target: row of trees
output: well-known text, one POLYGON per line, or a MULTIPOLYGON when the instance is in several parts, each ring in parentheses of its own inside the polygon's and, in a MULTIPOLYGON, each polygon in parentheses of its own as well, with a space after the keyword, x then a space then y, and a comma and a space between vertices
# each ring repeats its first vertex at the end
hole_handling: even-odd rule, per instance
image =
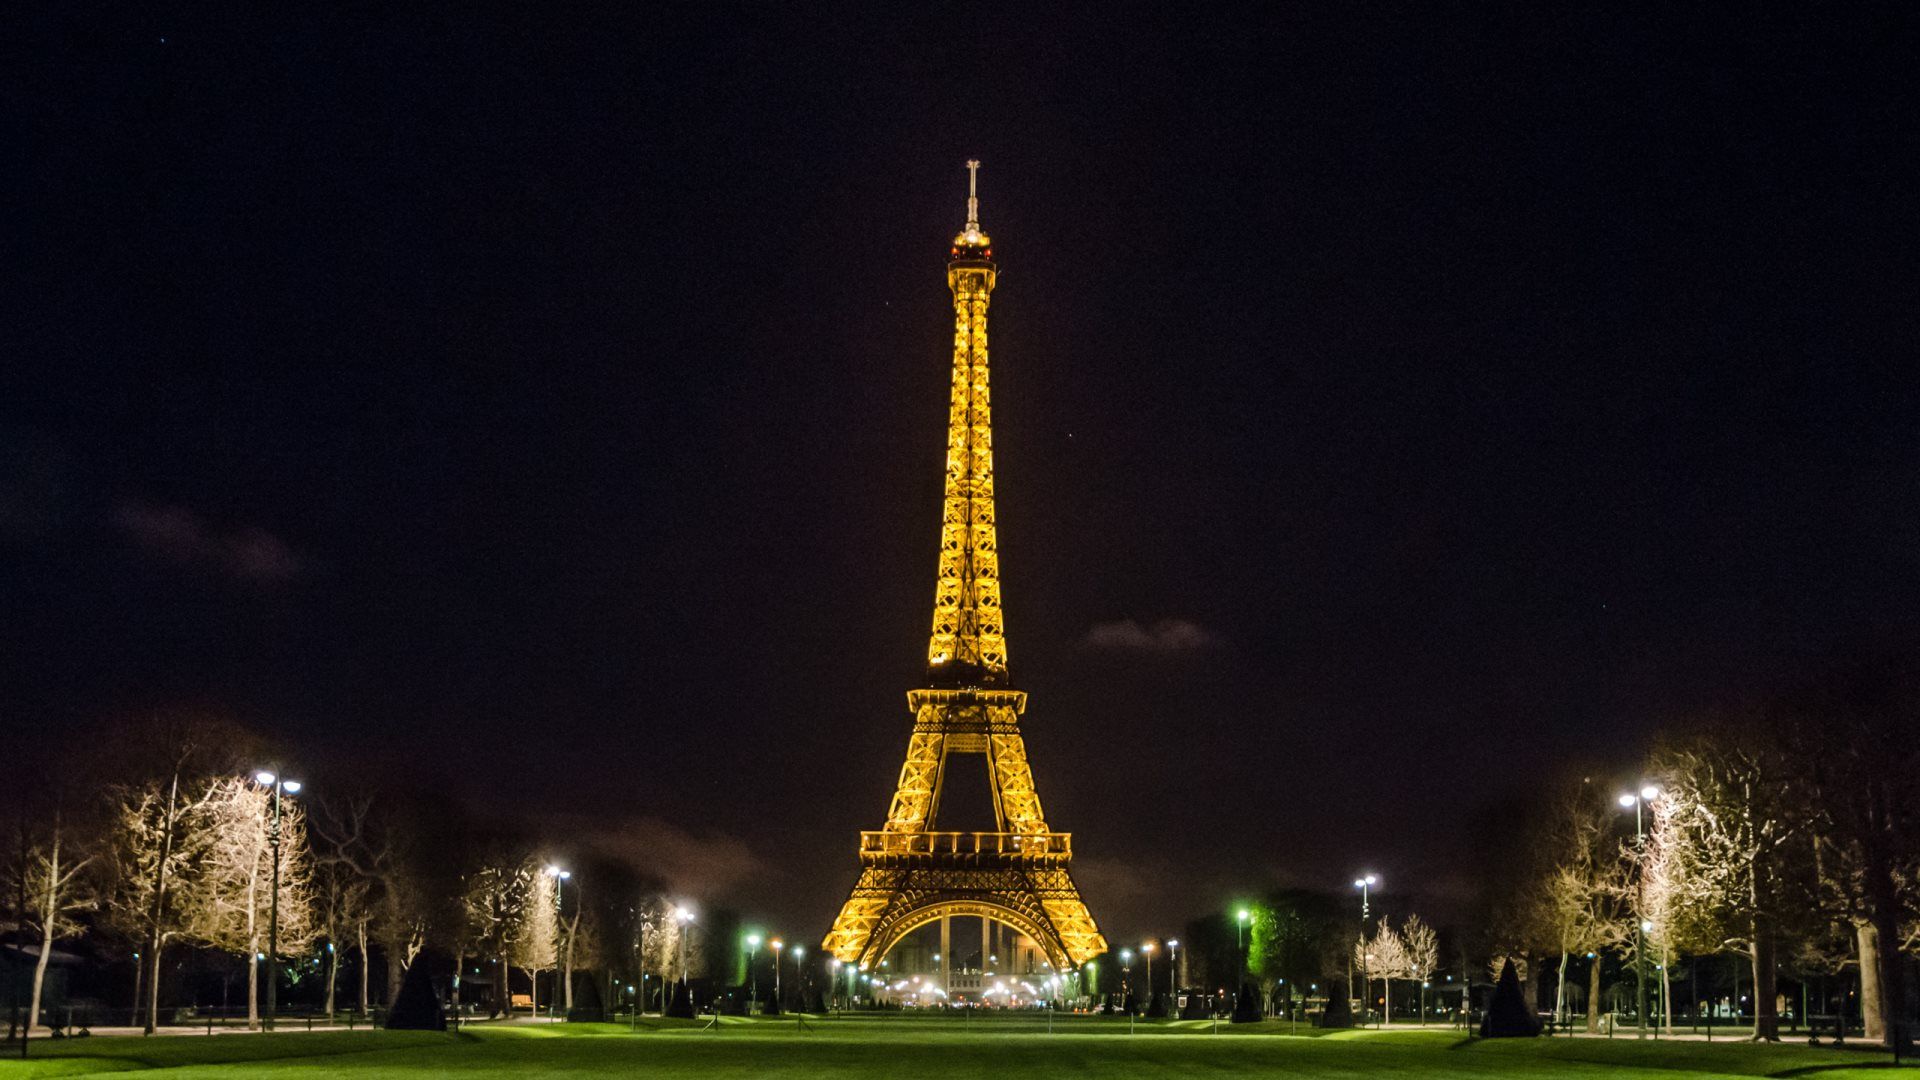
MULTIPOLYGON (((1661 1021, 1671 1026, 1674 960, 1737 953, 1748 965, 1756 1039, 1779 1038, 1779 975, 1810 979, 1853 971, 1860 986, 1859 1018, 1870 1038, 1890 1042, 1911 1037, 1906 955, 1916 951, 1920 841, 1915 829, 1920 800, 1920 698, 1901 668, 1888 665, 1855 670, 1807 690, 1719 712, 1683 724, 1658 740, 1639 774, 1616 786, 1592 771, 1575 772, 1550 789, 1519 844, 1505 852, 1519 871, 1515 889, 1492 878, 1487 924, 1497 929, 1499 951, 1558 959, 1557 1008, 1564 1009, 1570 959, 1612 953, 1628 968, 1658 973, 1660 984, 1641 989, 1644 996, 1663 1003, 1661 1021)), ((1589 998, 1598 1000, 1601 964, 1589 964, 1589 998)))
POLYGON ((358 1010, 395 998, 406 971, 424 955, 439 955, 457 1001, 462 983, 485 983, 487 1003, 496 1011, 509 1008, 513 972, 520 972, 537 1001, 540 974, 551 973, 562 1007, 572 1008, 579 972, 594 971, 596 986, 703 971, 710 959, 684 913, 640 868, 586 852, 572 852, 563 879, 556 847, 522 831, 468 818, 453 807, 370 787, 351 777, 322 778, 298 794, 262 781, 253 769, 274 757, 251 733, 229 722, 184 714, 132 725, 66 764, 62 776, 88 779, 85 799, 57 779, 17 790, 0 870, 0 931, 34 957, 27 1014, 37 1022, 57 945, 85 940, 97 954, 134 959, 139 1022, 150 1032, 160 1023, 168 963, 187 950, 227 953, 244 963, 248 1023, 258 1025, 270 944, 321 979, 321 1010, 336 1013, 342 962, 356 968, 358 1010), (374 972, 383 969, 384 993, 373 986, 374 972))

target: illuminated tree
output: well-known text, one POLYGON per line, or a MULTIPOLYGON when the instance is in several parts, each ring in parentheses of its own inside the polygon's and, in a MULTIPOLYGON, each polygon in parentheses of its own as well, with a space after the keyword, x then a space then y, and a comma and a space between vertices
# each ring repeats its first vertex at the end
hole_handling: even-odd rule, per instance
POLYGON ((1354 966, 1369 978, 1379 978, 1383 984, 1383 1021, 1390 1023, 1391 979, 1409 977, 1411 970, 1406 943, 1398 932, 1393 930, 1387 919, 1383 917, 1372 940, 1362 937, 1356 941, 1354 948, 1354 966))
POLYGON ((538 1012, 538 977, 541 972, 556 969, 559 934, 561 929, 556 896, 559 883, 554 877, 533 873, 531 865, 532 886, 527 892, 517 932, 513 935, 510 950, 513 963, 529 971, 534 1011, 538 1012))
POLYGON ((77 917, 98 907, 99 896, 89 872, 94 857, 76 854, 73 834, 58 807, 52 812, 50 828, 37 836, 24 820, 19 823, 21 844, 15 860, 8 865, 1 885, 9 895, 18 897, 17 926, 38 940, 38 953, 31 978, 29 1011, 25 1020, 29 1028, 38 1023, 46 973, 55 942, 82 934, 87 926, 77 917))
POLYGON ((248 969, 248 1027, 259 1026, 260 968, 269 940, 269 919, 277 919, 278 946, 285 952, 304 951, 312 936, 312 860, 305 838, 304 811, 297 801, 283 797, 280 810, 279 887, 277 913, 273 904, 272 790, 238 777, 214 781, 206 809, 213 835, 203 855, 193 904, 185 910, 180 934, 189 940, 245 956, 248 969))
MULTIPOLYGON (((457 936, 480 954, 492 958, 500 968, 495 988, 494 1014, 507 1013, 510 1005, 509 983, 514 944, 520 932, 530 894, 535 885, 536 872, 532 863, 524 857, 511 857, 496 851, 483 858, 480 865, 465 877, 462 894, 462 932, 457 936)), ((461 944, 455 949, 464 952, 467 944, 461 944)))
MULTIPOLYGON (((1554 1013, 1564 1024, 1569 1014, 1566 980, 1572 956, 1589 955, 1587 1030, 1598 1031, 1601 965, 1598 954, 1631 938, 1626 907, 1623 851, 1615 835, 1607 794, 1584 776, 1561 783, 1539 819, 1528 887, 1523 890, 1519 907, 1529 927, 1522 935, 1559 954, 1554 1013)), ((1524 980, 1527 965, 1519 963, 1516 969, 1524 980)))
POLYGON ((1665 741, 1654 754, 1653 769, 1664 781, 1665 792, 1656 804, 1655 843, 1661 854, 1661 911, 1669 940, 1692 951, 1742 950, 1749 956, 1753 970, 1755 1041, 1778 1041, 1777 960, 1783 938, 1813 910, 1812 850, 1806 828, 1805 792, 1795 788, 1790 764, 1764 736, 1764 727, 1745 718, 1737 722, 1717 718, 1690 737, 1665 741))
POLYGON ((127 726, 103 742, 125 758, 105 770, 108 775, 129 778, 109 789, 106 921, 136 941, 143 995, 144 1032, 156 1031, 162 954, 168 942, 180 936, 185 922, 208 902, 201 863, 218 838, 219 819, 214 810, 219 790, 214 778, 234 774, 255 748, 255 741, 245 729, 221 718, 192 713, 167 713, 155 720, 127 726))
POLYGON ((157 1026, 160 960, 166 944, 180 937, 189 915, 205 905, 202 858, 217 838, 211 785, 197 785, 194 778, 177 771, 166 779, 119 788, 113 796, 110 854, 114 882, 108 896, 108 921, 141 943, 145 998, 143 1005, 145 1032, 151 1034, 157 1026))
POLYGON ((1406 977, 1421 983, 1420 1006, 1420 1019, 1423 1024, 1426 1020, 1426 983, 1436 971, 1439 959, 1437 933, 1417 915, 1409 915, 1404 921, 1399 935, 1402 942, 1406 977))

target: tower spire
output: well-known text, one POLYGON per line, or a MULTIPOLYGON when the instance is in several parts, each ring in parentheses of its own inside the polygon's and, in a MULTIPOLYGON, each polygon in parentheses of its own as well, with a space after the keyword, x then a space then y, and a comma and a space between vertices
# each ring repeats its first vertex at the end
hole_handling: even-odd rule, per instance
POLYGON ((979 231, 978 222, 977 174, 980 164, 979 160, 969 160, 967 164, 970 173, 969 182, 968 216, 967 223, 968 231, 975 233, 979 231))
POLYGON ((963 231, 955 237, 952 257, 956 259, 964 258, 975 259, 990 257, 988 236, 980 229, 978 217, 977 179, 980 161, 970 160, 966 163, 969 170, 969 195, 967 205, 967 220, 963 231))

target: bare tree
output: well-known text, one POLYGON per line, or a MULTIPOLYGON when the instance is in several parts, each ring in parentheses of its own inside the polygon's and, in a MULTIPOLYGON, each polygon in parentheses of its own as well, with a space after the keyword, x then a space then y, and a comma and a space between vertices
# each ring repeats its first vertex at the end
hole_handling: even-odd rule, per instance
POLYGON ((1565 976, 1574 955, 1589 955, 1587 1027, 1590 1032, 1598 1031, 1601 965, 1598 954, 1623 940, 1626 918, 1622 892, 1624 868, 1621 847, 1611 834, 1612 821, 1597 789, 1585 778, 1578 784, 1566 784, 1549 810, 1545 839, 1550 859, 1542 877, 1535 880, 1532 908, 1543 938, 1560 954, 1554 1008, 1562 1024, 1570 1016, 1565 976))
POLYGON ((1863 664, 1830 677, 1782 704, 1778 731, 1809 792, 1803 803, 1811 818, 1813 850, 1822 902, 1831 920, 1847 929, 1859 967, 1861 1017, 1867 1038, 1899 1047, 1912 1041, 1901 1022, 1908 972, 1897 951, 1916 926, 1912 884, 1920 875, 1920 695, 1920 676, 1909 662, 1863 664))
POLYGON ((161 957, 167 942, 179 936, 187 914, 205 903, 201 862, 216 840, 215 818, 211 811, 214 789, 186 773, 183 762, 164 779, 118 788, 113 795, 110 854, 115 878, 108 897, 108 920, 144 944, 145 993, 143 1027, 147 1035, 157 1028, 161 957))
POLYGON ((37 836, 24 819, 20 823, 21 850, 7 868, 5 890, 18 898, 18 927, 38 937, 38 952, 31 979, 29 1008, 26 1021, 29 1028, 39 1022, 45 979, 55 942, 82 934, 87 925, 76 917, 95 909, 99 902, 98 892, 87 873, 95 858, 75 854, 72 832, 57 804, 46 832, 37 836))
POLYGON ((509 983, 514 944, 520 933, 530 892, 534 886, 533 866, 526 858, 509 856, 497 851, 482 859, 481 864, 465 877, 462 894, 462 908, 466 932, 462 935, 477 951, 494 959, 500 968, 493 1006, 496 1014, 509 1012, 511 1001, 509 983))
POLYGON ((282 800, 277 854, 271 842, 272 791, 238 777, 215 781, 210 804, 215 833, 202 861, 202 902, 187 909, 181 934, 204 944, 244 955, 248 969, 248 1027, 259 1025, 260 967, 268 941, 268 917, 277 918, 278 946, 287 951, 304 951, 313 932, 311 892, 312 863, 305 836, 304 813, 296 801, 282 800), (277 907, 273 885, 275 855, 279 858, 277 907))
POLYGON ((1406 944, 1399 933, 1395 932, 1387 919, 1383 917, 1373 938, 1369 940, 1363 937, 1356 941, 1354 948, 1354 963, 1370 978, 1379 978, 1383 984, 1383 1022, 1390 1023, 1391 979, 1408 977, 1411 970, 1406 944))
POLYGON ((1420 1004, 1420 1023, 1426 1023, 1427 983, 1436 970, 1439 960, 1439 951, 1437 933, 1417 915, 1408 915, 1404 921, 1400 932, 1406 977, 1421 983, 1420 1004))
POLYGON ((1653 768, 1666 781, 1654 838, 1663 856, 1663 915, 1669 940, 1695 951, 1744 950, 1752 961, 1756 1041, 1778 1041, 1777 958, 1786 929, 1812 909, 1810 844, 1804 829, 1804 797, 1793 788, 1787 763, 1753 723, 1720 721, 1710 724, 1693 737, 1665 742, 1654 755, 1653 768))
POLYGON ((354 872, 351 866, 336 857, 316 853, 313 879, 314 891, 315 931, 327 944, 324 1009, 330 1020, 335 1016, 338 966, 344 943, 343 939, 349 931, 358 931, 361 954, 361 1006, 364 1013, 366 987, 365 927, 371 917, 370 896, 372 883, 354 872))
POLYGON ((359 1009, 364 1013, 369 1009, 370 941, 382 948, 386 958, 387 978, 386 1001, 393 1002, 405 971, 427 942, 431 914, 438 906, 417 865, 412 834, 393 807, 365 794, 346 798, 324 798, 318 801, 311 821, 319 861, 358 882, 365 892, 364 904, 355 906, 343 920, 352 926, 360 959, 359 1009))
POLYGON ((557 969, 558 939, 561 931, 557 895, 562 886, 559 880, 533 871, 535 863, 526 869, 532 884, 527 891, 517 930, 509 950, 515 964, 528 970, 532 989, 532 1002, 536 1015, 539 1007, 538 980, 539 972, 557 969))

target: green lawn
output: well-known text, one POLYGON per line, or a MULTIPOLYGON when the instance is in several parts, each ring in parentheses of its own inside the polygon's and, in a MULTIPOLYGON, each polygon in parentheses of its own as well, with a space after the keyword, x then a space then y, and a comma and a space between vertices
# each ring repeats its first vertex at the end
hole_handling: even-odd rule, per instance
POLYGON ((0 1060, 0 1078, 83 1075, 165 1068, 169 1077, 333 1076, 419 1078, 444 1075, 464 1078, 629 1075, 670 1078, 773 1076, 799 1078, 867 1076, 980 1080, 1014 1069, 1039 1077, 1081 1071, 1116 1080, 1189 1076, 1363 1077, 1387 1074, 1423 1077, 1659 1077, 1663 1080, 1747 1076, 1847 1078, 1886 1077, 1887 1057, 1871 1051, 1741 1044, 1587 1039, 1468 1041, 1450 1032, 1308 1032, 1293 1038, 1284 1022, 1218 1030, 1204 1022, 1146 1025, 1130 1037, 1125 1020, 1063 1019, 1049 1035, 1043 1017, 1001 1016, 965 1022, 924 1016, 816 1020, 804 1031, 791 1019, 729 1020, 713 1031, 685 1022, 652 1021, 633 1033, 625 1025, 472 1025, 457 1034, 342 1032, 82 1039, 34 1043, 30 1061, 0 1060))

